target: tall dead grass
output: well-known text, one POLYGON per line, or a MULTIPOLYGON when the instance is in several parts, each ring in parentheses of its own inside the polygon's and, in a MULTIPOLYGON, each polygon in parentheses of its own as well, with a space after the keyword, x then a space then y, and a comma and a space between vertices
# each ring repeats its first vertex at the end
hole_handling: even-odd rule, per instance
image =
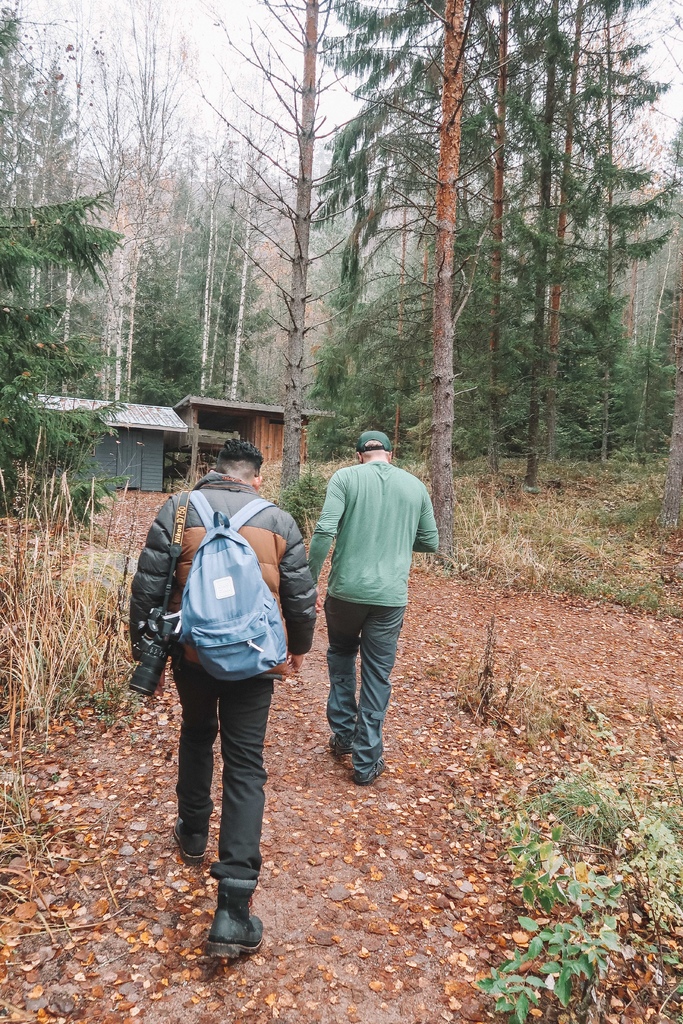
POLYGON ((52 719, 69 708, 76 700, 112 698, 122 691, 127 675, 127 642, 123 626, 127 584, 127 559, 95 548, 92 532, 74 521, 67 477, 48 481, 38 497, 15 518, 6 518, 0 525, 0 701, 12 741, 30 729, 47 730, 52 719))

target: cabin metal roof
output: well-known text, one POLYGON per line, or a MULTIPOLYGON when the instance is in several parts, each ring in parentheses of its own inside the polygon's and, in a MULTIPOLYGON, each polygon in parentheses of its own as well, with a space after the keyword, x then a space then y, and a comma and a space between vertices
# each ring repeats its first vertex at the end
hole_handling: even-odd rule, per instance
MULTIPOLYGON (((199 396, 187 395, 179 402, 175 404, 174 409, 178 410, 191 407, 200 407, 219 410, 229 413, 237 413, 250 412, 284 416, 284 406, 278 405, 271 405, 207 398, 199 396)), ((333 416, 334 414, 328 411, 313 409, 303 409, 301 414, 305 417, 320 416, 333 416)))
POLYGON ((49 409, 56 411, 105 411, 103 417, 107 425, 115 427, 133 427, 141 429, 159 430, 182 433, 187 433, 187 426, 172 408, 168 407, 123 403, 112 403, 107 401, 59 396, 38 396, 40 401, 49 409))

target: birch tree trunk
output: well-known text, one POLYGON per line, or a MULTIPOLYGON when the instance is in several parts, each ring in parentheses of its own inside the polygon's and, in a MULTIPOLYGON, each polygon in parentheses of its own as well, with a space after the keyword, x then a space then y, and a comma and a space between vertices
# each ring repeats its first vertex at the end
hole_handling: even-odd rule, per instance
POLYGON ((126 360, 126 395, 130 402, 132 382, 132 368, 136 310, 138 276, 138 272, 140 256, 137 246, 133 250, 132 265, 130 274, 129 297, 129 317, 126 360))
POLYGON ((212 194, 210 208, 210 225, 206 276, 204 293, 201 362, 201 390, 203 394, 210 381, 208 377, 208 352, 210 332, 211 303, 213 286, 213 269, 215 238, 215 199, 212 194))
MULTIPOLYGON (((213 342, 211 348, 211 363, 210 370, 211 380, 215 379, 215 373, 216 355, 218 347, 221 320, 222 318, 222 306, 224 293, 225 283, 230 262, 234 238, 235 224, 235 218, 233 217, 229 242, 221 276, 218 300, 216 308, 216 314, 213 338, 213 342)), ((225 378, 226 365, 224 359, 223 364, 223 374, 225 378)))
POLYGON ((118 308, 116 320, 114 347, 115 355, 114 401, 118 402, 121 398, 122 384, 123 333, 124 301, 123 297, 124 267, 123 249, 119 249, 118 282, 117 294, 118 298, 118 308))
POLYGON ((499 377, 500 341, 500 316, 504 201, 505 143, 508 69, 507 64, 509 13, 508 0, 501 0, 500 12, 499 61, 497 88, 497 116, 495 140, 493 192, 493 212, 492 233, 494 241, 491 268, 492 305, 491 312, 491 328, 489 342, 489 465, 492 473, 499 473, 501 398, 499 377))
POLYGON ((675 373, 675 396, 671 438, 660 523, 664 528, 676 528, 679 524, 683 483, 683 251, 680 258, 680 266, 677 329, 674 341, 675 373))
POLYGON ((249 249, 251 229, 252 192, 250 188, 248 195, 243 263, 241 281, 237 324, 236 329, 232 379, 229 395, 230 401, 236 401, 239 375, 246 297, 249 260, 249 249))
POLYGON ((299 158, 299 168, 296 185, 296 206, 294 212, 294 246, 290 294, 288 300, 290 324, 287 340, 285 367, 284 433, 281 485, 281 492, 298 481, 300 473, 303 395, 303 376, 304 342, 306 329, 307 285, 309 265, 313 162, 315 139, 315 117, 317 97, 317 67, 319 0, 306 0, 303 76, 301 91, 301 112, 297 127, 299 158))
POLYGON ((444 69, 436 201, 435 276, 433 308, 432 434, 431 461, 432 498, 439 535, 439 554, 449 560, 453 554, 454 501, 452 447, 452 438, 454 414, 453 321, 452 309, 453 293, 454 246, 456 231, 457 181, 459 170, 464 60, 464 0, 447 0, 444 23, 444 69))
POLYGON ((66 275, 65 292, 65 303, 63 319, 63 339, 64 345, 68 346, 70 339, 70 332, 71 312, 74 294, 73 287, 72 268, 68 267, 66 275))

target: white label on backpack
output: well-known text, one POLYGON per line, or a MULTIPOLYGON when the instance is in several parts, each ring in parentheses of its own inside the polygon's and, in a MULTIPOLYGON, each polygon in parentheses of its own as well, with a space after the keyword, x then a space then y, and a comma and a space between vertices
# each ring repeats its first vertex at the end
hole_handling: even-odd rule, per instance
POLYGON ((235 596, 235 589, 232 576, 228 576, 216 579, 213 582, 216 600, 219 600, 229 598, 235 596))

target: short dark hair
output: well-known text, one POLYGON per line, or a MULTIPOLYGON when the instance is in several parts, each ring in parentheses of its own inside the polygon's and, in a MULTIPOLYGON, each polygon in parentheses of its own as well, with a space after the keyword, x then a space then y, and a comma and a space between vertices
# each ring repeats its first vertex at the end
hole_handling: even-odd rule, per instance
POLYGON ((221 473, 231 469, 237 468, 241 465, 247 464, 255 471, 255 475, 259 475, 263 461, 263 456, 260 450, 248 441, 233 438, 226 441, 217 458, 216 470, 221 473))

